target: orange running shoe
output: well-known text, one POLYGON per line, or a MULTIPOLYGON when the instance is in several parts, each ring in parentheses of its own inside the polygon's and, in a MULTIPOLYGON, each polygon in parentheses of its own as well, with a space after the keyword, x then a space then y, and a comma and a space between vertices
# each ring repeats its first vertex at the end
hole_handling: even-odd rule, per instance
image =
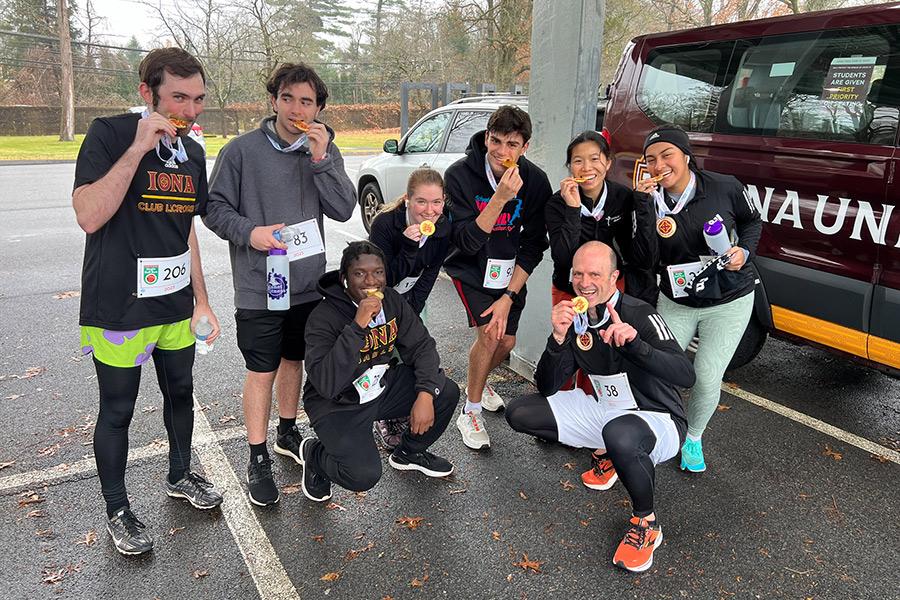
POLYGON ((661 544, 663 538, 661 528, 655 521, 651 522, 643 518, 632 516, 629 527, 613 558, 613 564, 621 568, 634 572, 644 572, 652 566, 654 549, 661 544))
POLYGON ((592 465, 591 469, 581 474, 581 479, 584 485, 590 489, 597 490, 606 490, 612 487, 618 478, 612 463, 605 454, 598 457, 592 453, 591 458, 592 465))

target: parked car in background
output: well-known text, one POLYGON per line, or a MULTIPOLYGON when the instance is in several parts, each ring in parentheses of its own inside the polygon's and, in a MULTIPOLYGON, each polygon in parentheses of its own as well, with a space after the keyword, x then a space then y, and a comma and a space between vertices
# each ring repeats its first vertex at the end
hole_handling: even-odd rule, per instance
MULTIPOLYGON (((466 97, 431 111, 414 124, 400 140, 390 139, 384 142, 383 153, 364 162, 359 171, 357 179, 357 191, 364 228, 369 231, 373 219, 385 201, 389 202, 405 193, 406 183, 413 170, 422 167, 430 167, 443 174, 446 168, 463 156, 473 133, 484 129, 491 114, 502 105, 515 105, 527 111, 528 97, 521 95, 490 95, 466 97)), ((601 129, 605 102, 598 105, 596 128, 601 129)))
MULTIPOLYGON (((206 146, 202 128, 198 123, 194 122, 187 136, 195 140, 203 149, 206 153, 206 146)), ((134 106, 129 109, 129 112, 134 113, 141 113, 145 110, 146 106, 134 106)))

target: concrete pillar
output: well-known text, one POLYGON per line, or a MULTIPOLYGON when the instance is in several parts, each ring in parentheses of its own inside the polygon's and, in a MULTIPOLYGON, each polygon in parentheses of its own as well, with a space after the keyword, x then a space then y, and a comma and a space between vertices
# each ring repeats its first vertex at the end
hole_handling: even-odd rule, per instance
MULTIPOLYGON (((605 6, 605 0, 534 0, 533 8, 529 94, 529 113, 534 127, 527 156, 545 170, 555 191, 567 172, 564 166, 566 145, 575 135, 595 126, 600 72, 601 49, 605 6)), ((552 262, 548 249, 541 264, 529 278, 526 308, 520 322, 516 345, 509 364, 514 370, 530 379, 551 330, 549 323, 552 262)))

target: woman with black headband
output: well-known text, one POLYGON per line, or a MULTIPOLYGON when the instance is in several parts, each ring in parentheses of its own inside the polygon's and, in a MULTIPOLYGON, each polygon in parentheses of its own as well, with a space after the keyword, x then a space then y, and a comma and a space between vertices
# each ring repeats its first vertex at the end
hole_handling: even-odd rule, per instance
POLYGON ((636 189, 656 213, 656 228, 647 241, 660 277, 660 295, 657 307, 683 349, 696 334, 699 339, 695 361, 696 381, 688 401, 688 433, 682 449, 681 469, 700 473, 706 469, 701 440, 704 431, 719 402, 722 377, 742 337, 752 312, 756 277, 749 260, 755 252, 762 228, 760 215, 745 193, 742 184, 734 177, 700 169, 693 159, 690 142, 685 132, 674 126, 662 126, 651 132, 644 142, 644 155, 650 176, 638 182, 636 189))
POLYGON ((573 257, 577 249, 588 241, 600 241, 614 248, 623 273, 624 291, 651 304, 655 304, 657 290, 654 276, 650 271, 655 265, 638 263, 637 258, 647 257, 647 252, 633 252, 633 243, 645 243, 651 236, 655 222, 652 209, 647 203, 638 203, 639 213, 634 213, 633 191, 620 184, 607 180, 606 175, 611 165, 609 142, 603 135, 595 131, 585 131, 575 137, 566 148, 566 164, 570 175, 561 181, 560 188, 547 202, 545 215, 553 262, 552 289, 552 304, 571 299, 574 295, 570 275, 573 257), (634 220, 643 231, 643 235, 635 235, 634 220))

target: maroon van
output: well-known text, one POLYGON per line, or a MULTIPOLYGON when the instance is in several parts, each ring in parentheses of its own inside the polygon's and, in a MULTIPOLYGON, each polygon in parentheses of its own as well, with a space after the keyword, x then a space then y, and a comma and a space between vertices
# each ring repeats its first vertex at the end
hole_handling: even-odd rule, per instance
POLYGON ((610 89, 604 125, 611 134, 614 163, 611 178, 627 185, 642 175, 641 150, 645 136, 656 125, 674 123, 688 131, 697 160, 703 168, 736 176, 760 211, 765 225, 754 264, 759 274, 755 313, 731 366, 745 365, 759 352, 767 334, 820 346, 853 357, 896 376, 900 373, 900 240, 898 118, 900 111, 900 2, 775 18, 637 37, 626 48, 610 89))

